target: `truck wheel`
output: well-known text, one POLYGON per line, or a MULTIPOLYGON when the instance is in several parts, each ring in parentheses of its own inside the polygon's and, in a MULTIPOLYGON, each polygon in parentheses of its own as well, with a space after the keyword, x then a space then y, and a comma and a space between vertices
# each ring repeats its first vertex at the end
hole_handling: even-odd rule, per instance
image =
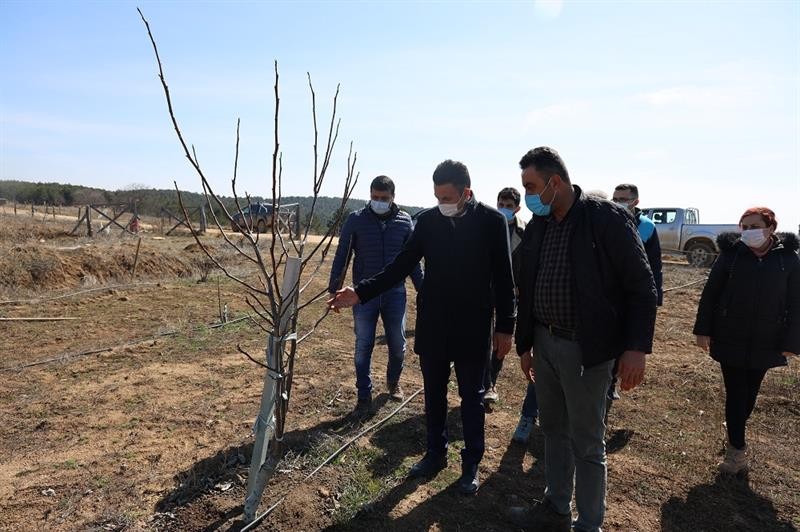
POLYGON ((697 267, 708 267, 712 265, 716 255, 716 251, 712 245, 704 242, 696 242, 689 245, 686 249, 688 261, 690 265, 697 267))
POLYGON ((265 221, 260 219, 257 225, 257 232, 260 233, 266 233, 267 231, 267 225, 265 221))

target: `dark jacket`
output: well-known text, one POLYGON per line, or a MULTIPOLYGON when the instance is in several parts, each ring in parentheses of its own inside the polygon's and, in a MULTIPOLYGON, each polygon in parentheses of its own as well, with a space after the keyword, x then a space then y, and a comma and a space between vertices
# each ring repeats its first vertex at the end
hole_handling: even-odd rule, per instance
MULTIPOLYGON (((656 313, 656 292, 650 267, 633 219, 628 211, 607 201, 600 200, 584 195, 578 186, 574 186, 576 197, 571 213, 573 229, 569 244, 578 340, 582 351, 583 365, 589 367, 619 357, 626 349, 651 353, 656 313)), ((533 298, 541 247, 547 222, 544 217, 533 216, 526 227, 522 248, 522 263, 516 344, 519 355, 534 347, 534 327, 533 298)))
POLYGON ((524 234, 525 222, 515 216, 513 223, 508 225, 510 246, 512 262, 512 270, 516 287, 520 276, 520 270, 521 266, 520 262, 521 248, 520 244, 521 244, 524 234))
MULTIPOLYGON (((350 253, 354 253, 353 268, 353 284, 358 283, 363 279, 371 277, 383 270, 385 266, 392 262, 412 234, 413 226, 410 216, 393 204, 389 215, 384 219, 378 216, 367 206, 350 214, 343 225, 340 233, 339 242, 331 269, 328 290, 334 292, 341 288, 346 274, 345 270, 350 253)), ((416 290, 421 288, 423 275, 419 263, 409 272, 416 290)), ((393 288, 404 289, 404 279, 400 279, 393 288)))
POLYGON ((778 233, 774 247, 760 259, 741 241, 738 233, 723 233, 717 239, 721 252, 710 273, 701 297, 693 334, 711 337, 710 355, 722 364, 759 370, 787 364, 782 352, 800 353, 800 260, 797 255, 798 236, 788 233, 778 233))
POLYGON ((657 305, 661 307, 663 300, 663 279, 661 249, 657 230, 654 223, 642 213, 641 209, 635 208, 634 213, 640 237, 643 243, 644 247, 653 276, 657 293, 657 305))
POLYGON ((495 309, 496 331, 509 334, 513 333, 515 318, 515 305, 507 223, 504 216, 496 210, 474 200, 469 201, 462 216, 450 218, 444 216, 435 208, 424 211, 418 215, 414 231, 397 258, 375 277, 361 281, 355 289, 362 302, 369 300, 392 286, 405 277, 421 259, 425 259, 425 273, 422 289, 418 291, 415 344, 414 352, 428 356, 446 357, 451 360, 463 357, 488 357, 491 349, 492 315, 495 309))

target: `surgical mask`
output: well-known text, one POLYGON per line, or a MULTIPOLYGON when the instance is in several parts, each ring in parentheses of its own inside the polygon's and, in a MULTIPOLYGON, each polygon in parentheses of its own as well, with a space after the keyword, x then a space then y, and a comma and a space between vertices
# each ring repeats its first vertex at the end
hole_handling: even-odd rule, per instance
MULTIPOLYGON (((551 207, 555 198, 555 194, 549 204, 544 204, 541 199, 541 194, 526 194, 525 199, 526 205, 536 216, 548 216, 551 212, 551 207)), ((542 192, 548 188, 551 182, 548 182, 545 188, 542 192)))
POLYGON ((370 200, 369 204, 371 209, 375 214, 380 215, 386 214, 390 210, 391 202, 375 201, 377 200, 370 200))
POLYGON ((497 209, 501 212, 506 218, 509 222, 513 220, 514 218, 514 210, 507 208, 502 207, 497 209))
POLYGON ((618 201, 614 200, 614 203, 628 210, 631 210, 632 206, 632 202, 618 201))
POLYGON ((748 246, 748 247, 758 249, 764 246, 768 239, 767 230, 761 228, 742 230, 741 237, 742 242, 748 246))
POLYGON ((439 203, 438 207, 442 215, 449 217, 454 217, 458 214, 459 210, 459 204, 463 198, 463 194, 456 203, 449 204, 445 203, 439 203))

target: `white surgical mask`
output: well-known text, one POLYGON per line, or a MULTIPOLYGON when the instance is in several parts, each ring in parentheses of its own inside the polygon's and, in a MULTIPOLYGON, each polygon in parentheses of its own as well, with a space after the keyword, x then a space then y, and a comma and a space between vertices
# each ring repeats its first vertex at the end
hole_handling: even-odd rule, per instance
POLYGON ((767 233, 767 229, 756 228, 754 229, 743 230, 741 234, 741 239, 743 243, 752 248, 759 249, 764 246, 768 239, 767 233))
POLYGON ((387 213, 390 210, 391 202, 385 202, 373 200, 370 200, 370 207, 373 212, 378 215, 382 215, 387 213))
POLYGON ((464 196, 466 189, 459 198, 456 203, 449 204, 443 203, 439 203, 438 207, 442 215, 449 217, 454 217, 458 214, 459 210, 459 205, 464 196))

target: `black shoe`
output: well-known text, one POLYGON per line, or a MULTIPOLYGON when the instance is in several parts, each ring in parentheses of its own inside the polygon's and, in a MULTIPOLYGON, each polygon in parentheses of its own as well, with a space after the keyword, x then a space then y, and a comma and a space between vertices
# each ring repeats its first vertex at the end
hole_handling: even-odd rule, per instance
POLYGON ((371 413, 372 405, 372 400, 371 396, 367 397, 363 397, 358 399, 356 406, 353 412, 356 417, 365 417, 371 413))
POLYGON ((434 455, 430 453, 426 453, 421 460, 412 466, 407 477, 413 478, 433 477, 440 471, 447 467, 447 459, 445 455, 434 455))
POLYGON ((478 471, 478 464, 473 465, 462 465, 462 474, 457 483, 458 491, 465 495, 474 495, 478 490, 480 485, 478 471))

